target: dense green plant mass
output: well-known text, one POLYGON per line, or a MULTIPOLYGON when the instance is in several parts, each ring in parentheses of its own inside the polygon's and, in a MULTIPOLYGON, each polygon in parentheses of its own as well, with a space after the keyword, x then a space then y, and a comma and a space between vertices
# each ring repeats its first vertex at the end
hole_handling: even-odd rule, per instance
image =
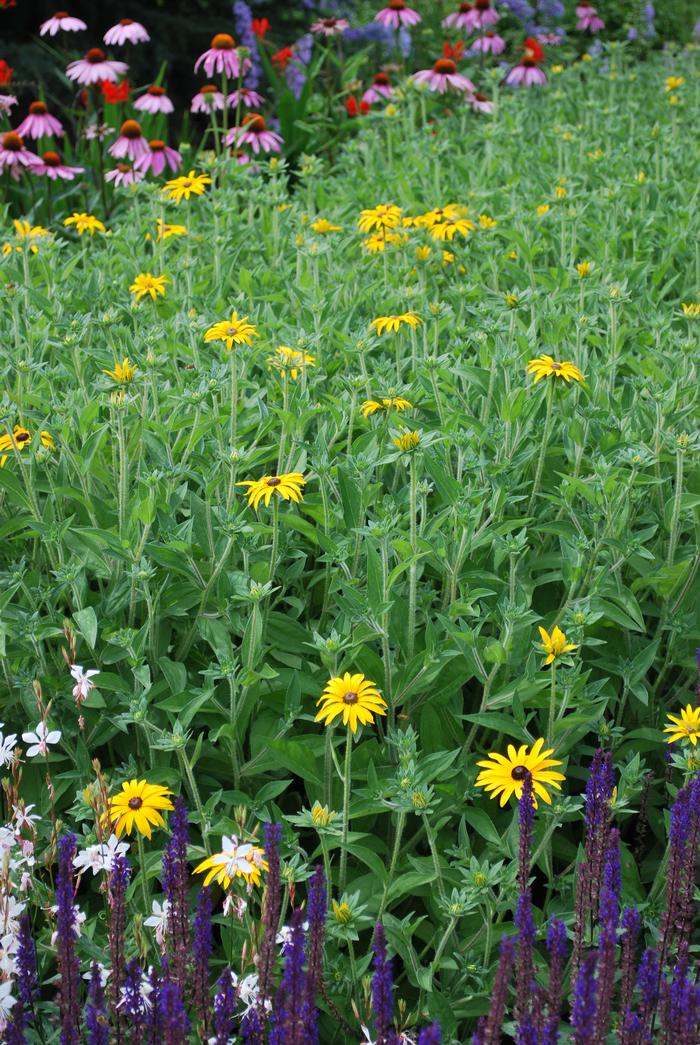
MULTIPOLYGON (((252 836, 264 819, 285 822, 283 879, 302 883, 321 859, 330 871, 337 943, 327 982, 348 1016, 370 958, 368 929, 382 915, 391 947, 403 961, 398 994, 442 1024, 445 1040, 464 1041, 488 1003, 498 937, 513 924, 517 842, 513 805, 501 809, 476 788, 477 760, 546 737, 566 778, 550 805, 538 804, 534 846, 538 926, 554 912, 570 924, 585 771, 598 742, 612 748, 619 776, 613 814, 622 832, 623 893, 651 922, 657 915, 666 832, 662 810, 694 763, 681 743, 665 767, 664 717, 692 700, 700 640, 698 414, 700 227, 697 204, 698 78, 693 54, 633 71, 585 62, 560 74, 546 93, 497 94, 497 116, 445 115, 425 123, 416 93, 371 116, 331 172, 307 157, 292 188, 283 161, 257 161, 255 169, 212 165, 213 186, 178 207, 143 182, 124 192, 125 206, 92 236, 61 228, 34 238, 4 230, 0 435, 20 426, 31 438, 6 449, 0 475, 2 719, 16 734, 35 727, 39 686, 51 726, 63 731, 48 760, 58 817, 92 840, 94 813, 83 795, 98 757, 113 794, 126 779, 145 778, 186 796, 195 826, 194 860, 219 849, 221 835, 252 836), (388 710, 356 733, 346 796, 341 782, 349 735, 313 720, 326 682, 349 671, 375 682, 388 710), (367 236, 358 230, 359 212, 385 204, 401 207, 401 219, 460 203, 476 228, 443 241, 422 223, 367 236), (303 476, 303 497, 249 507, 246 481, 290 473, 303 476), (203 339, 234 311, 255 329, 248 345, 203 339), (586 381, 527 375, 527 361, 546 355, 579 368, 586 381), (63 650, 71 662, 100 670, 88 698, 77 708, 63 650), (562 629, 573 648, 547 666, 537 627, 562 629), (141 273, 167 277, 164 296, 129 292, 141 273), (378 334, 373 319, 409 314, 420 321, 378 334), (188 235, 157 237, 157 220, 185 225, 188 235), (669 75, 685 77, 673 106, 663 83, 669 75), (302 353, 294 369, 279 346, 302 353), (339 228, 314 231, 319 217, 339 228)), ((25 763, 20 791, 51 827, 45 761, 25 763)), ((78 947, 91 959, 101 897, 86 878, 79 900, 89 919, 78 947)), ((239 964, 246 926, 222 915, 219 959, 239 964)), ((150 890, 157 878, 163 833, 145 845, 150 890)), ((129 902, 147 914, 135 882, 129 902)))

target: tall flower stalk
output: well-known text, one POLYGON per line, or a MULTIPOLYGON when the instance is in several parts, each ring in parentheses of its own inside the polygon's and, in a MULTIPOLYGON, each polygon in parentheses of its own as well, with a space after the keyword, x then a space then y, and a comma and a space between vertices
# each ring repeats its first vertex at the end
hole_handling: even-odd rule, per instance
POLYGON ((60 837, 58 844, 58 869, 55 894, 56 902, 57 961, 59 973, 59 1004, 61 1023, 61 1045, 80 1045, 80 968, 75 949, 75 941, 77 937, 77 917, 74 905, 73 872, 73 861, 76 851, 75 835, 67 834, 60 837))

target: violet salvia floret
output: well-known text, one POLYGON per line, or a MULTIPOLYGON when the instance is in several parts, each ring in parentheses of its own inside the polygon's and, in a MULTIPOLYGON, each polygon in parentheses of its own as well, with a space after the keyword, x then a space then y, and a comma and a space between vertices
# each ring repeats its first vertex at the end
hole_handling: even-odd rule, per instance
POLYGON ((276 942, 281 904, 281 870, 279 848, 282 832, 281 824, 266 823, 264 831, 265 842, 264 849, 269 868, 262 914, 262 931, 258 956, 258 1012, 261 1024, 266 1023, 266 1004, 271 994, 272 974, 276 953, 276 942))
POLYGON ((92 962, 88 999, 85 1011, 85 1023, 87 1034, 87 1045, 109 1045, 109 1022, 105 1002, 105 996, 100 968, 98 962, 92 962))
POLYGON ((200 1022, 200 1029, 206 1037, 211 1022, 209 980, 209 963, 213 948, 212 929, 212 904, 209 888, 203 888, 198 895, 196 911, 193 924, 193 966, 192 971, 194 1008, 200 1022))
MULTIPOLYGON (((284 965, 282 979, 276 996, 274 1009, 271 1018, 270 1045, 304 1045, 307 1040, 307 1029, 305 1020, 309 1015, 305 1005, 305 984, 306 976, 304 966, 304 931, 302 927, 303 913, 301 909, 296 909, 292 916, 290 937, 284 948, 284 965)), ((312 1032, 308 1040, 314 1040, 312 1032)))
POLYGON ((57 957, 59 973, 59 1002, 61 1022, 60 1045, 78 1045, 80 1037, 79 1024, 80 973, 78 960, 75 950, 75 942, 77 935, 77 919, 74 905, 73 874, 73 861, 76 851, 75 835, 70 834, 61 836, 58 843, 58 869, 55 893, 56 905, 57 957))
POLYGON ((226 968, 220 977, 218 982, 214 999, 214 1009, 213 1024, 215 1045, 226 1045, 233 1035, 236 1004, 236 992, 230 969, 226 968))
POLYGON ((499 961, 491 997, 490 1007, 483 1026, 480 1045, 500 1045, 501 1039, 501 1029, 505 1015, 509 987, 515 956, 515 938, 504 936, 501 940, 499 954, 499 961))
POLYGON ((148 977, 150 990, 149 997, 150 1007, 147 1011, 145 1041, 150 1045, 160 1045, 162 1038, 162 1029, 163 1023, 160 1008, 160 996, 164 981, 156 968, 152 967, 149 971, 148 977))
POLYGON ((622 947, 620 995, 619 1010, 622 1016, 630 1008, 634 986, 635 952, 641 924, 639 913, 636 908, 626 908, 622 916, 622 935, 621 939, 622 947))
POLYGON ((515 925, 518 930, 517 945, 516 991, 515 1008, 516 1020, 521 1021, 530 1013, 534 975, 534 949, 536 938, 536 930, 533 917, 531 895, 530 890, 526 889, 518 899, 515 918, 515 925))
POLYGON ((439 1023, 435 1022, 429 1027, 424 1029, 421 1033, 418 1040, 418 1045, 441 1045, 442 1039, 441 1031, 439 1023))
POLYGON ((163 1045, 187 1045, 190 1022, 186 1014, 179 986, 175 981, 163 983, 158 1002, 160 1016, 162 1023, 163 1045))
MULTIPOLYGON (((252 1008, 243 1019, 241 1023, 241 1035, 244 1045, 264 1045, 264 1034, 259 1015, 257 1009, 252 1008)), ((217 1038, 216 1045, 228 1045, 229 1038, 221 1039, 217 1038)))
POLYGON ((318 865, 315 870, 310 884, 307 914, 308 925, 307 946, 307 972, 306 989, 308 1002, 314 1006, 316 994, 323 977, 323 956, 324 938, 327 907, 327 895, 324 871, 322 865, 318 865))
POLYGON ((567 954, 567 942, 566 929, 563 922, 553 918, 550 922, 547 933, 546 943, 550 954, 549 979, 547 998, 547 1015, 542 1034, 542 1045, 557 1045, 559 1038, 559 1017, 561 1005, 564 973, 567 954))
POLYGON ((641 959, 637 979, 637 985, 640 993, 639 1016, 644 1033, 650 1031, 659 998, 660 968, 657 952, 649 947, 644 953, 641 959))
POLYGON ((131 1037, 131 1045, 137 1045, 142 1039, 145 1009, 142 993, 142 969, 138 959, 132 959, 126 966, 125 976, 120 1007, 129 1026, 131 1037))
POLYGON ((126 893, 130 872, 129 864, 125 856, 117 855, 113 860, 108 882, 109 924, 109 944, 111 968, 111 974, 109 982, 111 1007, 114 1014, 116 1038, 117 1042, 121 1042, 123 1021, 122 998, 121 993, 125 978, 126 967, 125 956, 126 904, 126 893))
POLYGON ((612 1006, 615 977, 615 961, 619 912, 619 895, 621 887, 621 878, 619 848, 619 831, 613 828, 610 832, 604 870, 599 912, 600 928, 598 955, 598 972, 597 1015, 594 1041, 600 1045, 606 1040, 612 1006))
POLYGON ((572 1040, 575 1045, 590 1045, 594 1038, 594 1030, 596 1022, 597 1000, 597 990, 596 971, 597 955, 595 951, 588 954, 581 965, 575 986, 573 1003, 571 1015, 571 1025, 574 1032, 572 1040))
POLYGON ((163 868, 162 877, 164 893, 168 903, 168 928, 172 949, 172 977, 179 986, 184 998, 187 987, 187 966, 190 949, 190 925, 188 903, 189 871, 187 859, 187 848, 189 837, 189 824, 187 808, 182 798, 178 797, 174 802, 174 807, 170 819, 172 834, 163 855, 163 868))
POLYGON ((387 956, 385 930, 382 923, 378 922, 375 927, 373 942, 374 957, 373 962, 374 971, 372 979, 372 992, 374 1023, 376 1038, 376 1045, 394 1045, 396 1037, 393 1026, 393 985, 392 964, 387 956))
POLYGON ((13 990, 16 997, 16 1002, 12 1009, 12 1018, 6 1032, 7 1045, 18 1045, 25 1041, 24 1029, 32 1022, 34 1015, 34 1005, 38 995, 36 952, 31 933, 31 923, 27 912, 20 914, 15 963, 16 978, 13 990))
POLYGON ((534 804, 532 775, 528 772, 525 777, 519 805, 519 857, 517 881, 519 892, 523 893, 527 887, 530 874, 530 858, 534 820, 534 804))
POLYGON ((240 45, 248 49, 251 66, 246 75, 246 86, 252 89, 256 88, 260 82, 262 68, 257 43, 257 38, 252 27, 253 16, 249 4, 242 0, 234 0, 233 9, 236 31, 240 45))

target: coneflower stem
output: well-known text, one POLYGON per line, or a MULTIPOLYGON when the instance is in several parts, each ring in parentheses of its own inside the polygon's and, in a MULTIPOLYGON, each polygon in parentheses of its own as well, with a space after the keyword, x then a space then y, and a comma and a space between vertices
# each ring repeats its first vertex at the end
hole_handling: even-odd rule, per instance
POLYGON ((417 527, 416 523, 417 507, 417 475, 415 454, 411 453, 409 460, 410 485, 409 490, 409 523, 410 529, 411 563, 409 569, 409 595, 408 618, 408 640, 407 647, 409 660, 413 655, 414 649, 414 639, 416 608, 417 567, 416 557, 417 553, 417 527))
POLYGON ((551 678, 548 727, 547 734, 547 746, 553 746, 553 739, 554 725, 556 713, 556 661, 552 661, 551 666, 551 678))
POLYGON ((148 916, 151 911, 151 906, 146 874, 145 853, 142 834, 137 829, 136 833, 137 839, 137 848, 139 859, 142 895, 144 906, 144 910, 148 916))
POLYGON ((340 869, 339 880, 339 894, 343 893, 345 888, 347 871, 347 847, 349 827, 349 811, 351 779, 352 731, 348 725, 346 736, 346 747, 343 780, 343 814, 340 869))
POLYGON ((231 404, 230 427, 230 437, 231 449, 235 448, 235 443, 237 435, 237 415, 238 393, 238 368, 236 355, 234 351, 230 351, 231 381, 231 404))
POLYGON ((268 581, 272 581, 277 563, 279 528, 279 498, 273 495, 272 545, 270 556, 270 568, 268 581))
POLYGON ((547 397, 545 421, 541 437, 541 443, 532 490, 526 514, 531 515, 539 488, 541 479, 550 431, 553 401, 555 387, 554 383, 556 379, 552 378, 546 392, 547 397))

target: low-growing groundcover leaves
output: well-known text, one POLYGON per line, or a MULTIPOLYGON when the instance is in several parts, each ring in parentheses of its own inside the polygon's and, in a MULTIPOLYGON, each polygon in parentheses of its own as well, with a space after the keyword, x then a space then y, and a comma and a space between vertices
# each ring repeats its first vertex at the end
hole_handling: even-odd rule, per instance
POLYGON ((697 454, 700 273, 694 54, 665 55, 637 68, 615 53, 565 68, 542 95, 507 93, 494 76, 495 115, 481 123, 459 111, 425 121, 424 96, 407 87, 330 164, 309 157, 292 178, 284 160, 258 158, 254 169, 212 160, 203 190, 179 201, 142 182, 124 188, 124 203, 108 218, 95 198, 45 229, 30 212, 3 230, 0 431, 0 619, 5 817, 0 1011, 11 1040, 36 1042, 40 1026, 68 1041, 99 1041, 108 1020, 122 1040, 298 1041, 303 1025, 322 1041, 463 1041, 540 1040, 604 1041, 613 1025, 625 1042, 657 1035, 697 1041, 697 987, 688 979, 698 941, 692 918, 698 841, 697 680, 700 475, 697 454), (670 103, 667 77, 683 78, 670 103))

